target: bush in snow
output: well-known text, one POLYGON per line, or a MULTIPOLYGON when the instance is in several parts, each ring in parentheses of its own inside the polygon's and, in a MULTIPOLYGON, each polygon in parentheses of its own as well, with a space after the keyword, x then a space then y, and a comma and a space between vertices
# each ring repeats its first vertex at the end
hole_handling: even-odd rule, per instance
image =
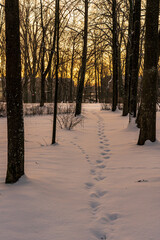
POLYGON ((82 123, 83 119, 83 117, 81 116, 76 116, 75 118, 75 104, 68 104, 68 103, 66 104, 62 103, 64 104, 59 104, 58 107, 58 111, 57 120, 60 128, 63 129, 65 128, 66 129, 70 130, 74 128, 77 124, 82 123))
POLYGON ((111 104, 109 103, 102 103, 101 106, 101 110, 111 110, 111 104))
POLYGON ((75 113, 69 113, 67 114, 58 114, 57 116, 57 120, 60 128, 62 129, 64 128, 70 130, 74 128, 77 124, 82 123, 82 122, 84 118, 81 116, 76 116, 75 118, 75 113))
POLYGON ((71 114, 75 113, 75 104, 73 103, 74 104, 69 103, 71 104, 67 103, 61 103, 59 104, 58 105, 58 114, 71 114))

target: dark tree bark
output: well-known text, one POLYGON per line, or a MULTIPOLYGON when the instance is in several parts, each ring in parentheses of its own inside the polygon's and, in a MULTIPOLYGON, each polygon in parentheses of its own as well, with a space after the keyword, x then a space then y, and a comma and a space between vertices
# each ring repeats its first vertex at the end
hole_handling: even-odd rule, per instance
MULTIPOLYGON (((43 7, 42 0, 40 0, 41 6, 41 18, 42 36, 42 50, 41 67, 41 97, 40 106, 43 107, 46 99, 45 88, 45 81, 46 77, 49 72, 51 68, 52 61, 53 55, 55 51, 56 37, 56 10, 55 11, 55 28, 53 38, 53 43, 52 48, 50 53, 49 58, 46 69, 45 68, 45 50, 45 40, 46 28, 44 27, 43 18, 43 7)), ((55 3, 55 9, 58 9, 57 8, 56 4, 57 2, 56 0, 55 3)))
POLYGON ((125 72, 125 82, 124 89, 123 106, 123 111, 122 115, 125 116, 127 116, 129 112, 129 87, 130 69, 131 53, 131 44, 132 34, 133 18, 133 4, 132 0, 129 1, 130 5, 129 21, 128 32, 128 39, 126 51, 126 55, 125 72))
POLYGON ((113 27, 113 31, 112 48, 112 55, 113 73, 113 88, 112 105, 112 111, 115 111, 117 107, 118 99, 118 45, 117 28, 117 3, 116 1, 118 0, 113 0, 112 5, 112 11, 113 27))
POLYGON ((159 30, 158 37, 159 37, 158 42, 159 40, 158 44, 158 48, 159 58, 160 56, 160 32, 159 30))
POLYGON ((77 88, 76 107, 75 116, 81 114, 81 109, 83 94, 84 87, 85 75, 86 69, 87 53, 87 46, 88 30, 88 0, 85 0, 85 9, 84 26, 84 34, 83 49, 82 60, 82 64, 80 76, 80 80, 78 85, 77 88))
POLYGON ((69 101, 72 102, 73 102, 73 72, 74 62, 75 48, 75 39, 73 39, 72 54, 71 64, 70 79, 70 87, 69 91, 70 91, 69 101))
POLYGON ((46 99, 45 92, 45 82, 44 69, 45 59, 44 61, 45 53, 45 29, 43 19, 43 7, 42 0, 40 0, 41 12, 41 20, 42 36, 42 47, 41 51, 42 49, 41 64, 41 95, 40 106, 43 107, 46 99))
POLYGON ((136 117, 137 107, 137 95, 138 81, 139 63, 138 65, 139 55, 139 49, 140 31, 140 26, 141 8, 141 0, 135 0, 134 10, 133 19, 133 45, 132 49, 133 49, 132 60, 132 64, 131 83, 131 87, 130 106, 130 113, 131 117, 136 117))
POLYGON ((147 0, 146 17, 146 25, 145 46, 144 69, 143 77, 142 82, 142 95, 141 100, 140 133, 138 143, 138 145, 144 145, 144 144, 146 140, 150 140, 152 142, 156 141, 156 112, 157 90, 157 75, 158 53, 158 27, 159 5, 159 0, 147 0))
POLYGON ((28 34, 29 18, 29 10, 30 9, 26 8, 25 18, 24 20, 25 24, 24 39, 24 77, 23 92, 23 98, 25 103, 28 103, 28 34))
POLYGON ((95 72, 95 97, 96 99, 95 100, 97 104, 98 100, 98 91, 97 76, 97 48, 96 43, 97 45, 96 41, 96 37, 95 36, 94 45, 94 59, 95 57, 94 62, 94 66, 95 70, 94 68, 95 72))
POLYGON ((20 45, 19 22, 19 0, 5 0, 5 11, 6 17, 5 15, 6 27, 6 75, 7 109, 7 113, 8 135, 8 163, 7 170, 6 183, 13 183, 17 181, 24 173, 24 132, 23 115, 22 94, 21 71, 21 62, 20 45))
POLYGON ((56 127, 57 113, 58 97, 58 83, 59 79, 58 81, 59 64, 59 20, 60 22, 59 17, 59 0, 56 0, 56 30, 55 28, 57 39, 56 37, 56 42, 57 46, 56 47, 56 58, 57 56, 56 62, 57 60, 56 65, 56 76, 55 89, 54 104, 54 108, 53 125, 53 129, 52 140, 52 144, 55 144, 56 142, 56 127))
POLYGON ((48 103, 52 103, 53 101, 53 78, 51 72, 52 71, 49 71, 47 81, 48 79, 47 92, 47 101, 48 103))

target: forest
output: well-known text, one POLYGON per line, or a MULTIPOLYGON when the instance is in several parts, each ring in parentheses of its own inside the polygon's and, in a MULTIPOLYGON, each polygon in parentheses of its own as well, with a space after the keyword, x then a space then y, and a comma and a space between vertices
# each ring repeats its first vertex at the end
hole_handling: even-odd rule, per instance
POLYGON ((2 158, 0 177, 1 182, 0 197, 4 197, 0 208, 4 210, 0 227, 4 240, 33 240, 38 238, 42 240, 69 240, 73 238, 77 240, 93 240, 98 239, 121 240, 159 240, 159 209, 159 173, 160 165, 158 161, 160 130, 160 107, 159 103, 160 95, 160 68, 159 64, 160 48, 160 17, 159 0, 72 0, 0 0, 0 140, 0 154, 2 158), (27 239, 25 227, 31 230, 27 239), (17 213, 20 218, 13 223, 17 213), (13 196, 13 204, 9 201, 13 196), (154 206, 151 211, 152 201, 154 206), (10 231, 5 230, 11 227, 10 231))

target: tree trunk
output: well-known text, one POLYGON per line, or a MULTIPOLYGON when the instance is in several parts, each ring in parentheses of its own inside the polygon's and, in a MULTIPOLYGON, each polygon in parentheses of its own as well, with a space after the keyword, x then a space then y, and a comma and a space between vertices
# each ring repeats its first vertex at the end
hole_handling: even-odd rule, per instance
POLYGON ((131 44, 132 34, 133 18, 133 4, 132 0, 128 1, 130 2, 130 10, 129 19, 128 36, 128 41, 126 51, 126 56, 125 73, 125 82, 124 89, 123 106, 123 111, 122 115, 125 116, 127 116, 129 112, 129 85, 130 71, 129 73, 130 67, 131 51, 131 44))
POLYGON ((144 145, 144 144, 146 140, 150 140, 152 142, 156 141, 156 112, 157 90, 157 75, 158 53, 158 26, 159 4, 159 0, 147 0, 146 17, 146 25, 145 46, 144 69, 143 77, 142 82, 142 92, 141 105, 140 128, 140 133, 138 143, 138 145, 144 145))
POLYGON ((43 19, 43 7, 42 0, 40 0, 41 12, 41 20, 42 36, 42 50, 41 65, 41 94, 40 107, 43 107, 46 99, 45 92, 45 80, 44 69, 44 65, 45 49, 45 31, 43 19))
POLYGON ((47 94, 47 101, 48 103, 52 103, 53 101, 53 86, 52 81, 53 83, 52 79, 53 79, 51 75, 51 71, 49 71, 48 78, 47 77, 48 81, 47 94))
POLYGON ((75 116, 81 114, 81 109, 83 94, 84 87, 85 75, 86 69, 87 53, 87 45, 88 29, 88 0, 85 0, 85 8, 84 31, 84 39, 83 46, 82 63, 80 78, 81 76, 80 81, 77 87, 77 91, 76 106, 75 116))
POLYGON ((131 83, 131 87, 130 106, 130 115, 135 118, 136 117, 137 107, 137 96, 138 80, 139 64, 138 66, 139 54, 139 49, 140 31, 140 25, 141 7, 141 0, 135 0, 134 12, 133 17, 133 43, 132 66, 131 83))
POLYGON ((7 101, 7 109, 8 143, 8 162, 6 179, 6 183, 13 183, 17 181, 24 173, 24 130, 23 115, 22 94, 21 71, 21 65, 20 44, 19 21, 19 0, 5 0, 5 14, 6 28, 6 79, 7 101))
POLYGON ((112 55, 113 73, 113 84, 112 107, 112 111, 115 111, 117 106, 118 98, 118 45, 117 28, 117 8, 116 10, 117 4, 117 0, 113 0, 112 5, 112 11, 113 27, 113 31, 112 48, 112 55))
POLYGON ((31 86, 30 84, 31 92, 31 99, 32 103, 36 103, 36 78, 35 73, 32 77, 31 75, 31 84, 30 82, 31 86))
POLYGON ((58 80, 59 64, 59 0, 56 0, 56 27, 57 39, 56 43, 57 41, 57 47, 56 52, 57 50, 56 55, 57 55, 56 70, 56 78, 55 89, 54 104, 54 108, 53 125, 53 129, 52 140, 52 144, 55 144, 56 142, 56 127, 57 113, 58 97, 58 80))
POLYGON ((44 26, 43 19, 43 15, 42 0, 40 0, 41 4, 41 20, 42 34, 42 50, 41 67, 41 99, 40 106, 43 107, 46 99, 45 88, 45 80, 47 75, 51 69, 52 60, 54 52, 55 52, 56 36, 56 23, 57 11, 56 13, 57 5, 57 1, 55 1, 55 25, 53 39, 53 43, 49 56, 49 58, 46 69, 45 68, 45 60, 44 62, 45 54, 45 38, 46 30, 44 26))
POLYGON ((97 45, 96 40, 95 38, 94 45, 94 55, 95 59, 93 60, 95 60, 94 64, 95 72, 95 98, 96 104, 98 101, 98 88, 97 84, 98 86, 97 81, 97 48, 96 43, 97 45))
POLYGON ((71 65, 70 80, 70 87, 69 91, 70 91, 69 97, 69 101, 72 102, 73 102, 73 71, 74 61, 75 47, 75 39, 73 39, 73 45, 72 54, 71 65))

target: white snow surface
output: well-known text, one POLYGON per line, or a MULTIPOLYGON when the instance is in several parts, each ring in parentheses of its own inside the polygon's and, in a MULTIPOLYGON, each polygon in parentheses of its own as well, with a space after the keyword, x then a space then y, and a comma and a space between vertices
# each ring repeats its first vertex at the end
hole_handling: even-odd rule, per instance
MULTIPOLYGON (((5 179, 7 160, 7 133, 6 118, 0 118, 0 231, 0 240, 100 240, 104 239, 111 240, 160 240, 160 144, 158 140, 154 143, 147 142, 144 147, 136 145, 138 138, 139 131, 133 124, 128 126, 128 117, 122 117, 120 111, 113 112, 100 110, 100 104, 84 104, 83 109, 84 120, 82 124, 70 131, 66 130, 58 129, 57 134, 57 145, 51 145, 52 129, 52 116, 43 116, 25 117, 25 176, 20 179, 16 184, 8 185, 4 183, 5 179)), ((157 117, 157 139, 160 138, 160 115, 158 112, 157 117)))

